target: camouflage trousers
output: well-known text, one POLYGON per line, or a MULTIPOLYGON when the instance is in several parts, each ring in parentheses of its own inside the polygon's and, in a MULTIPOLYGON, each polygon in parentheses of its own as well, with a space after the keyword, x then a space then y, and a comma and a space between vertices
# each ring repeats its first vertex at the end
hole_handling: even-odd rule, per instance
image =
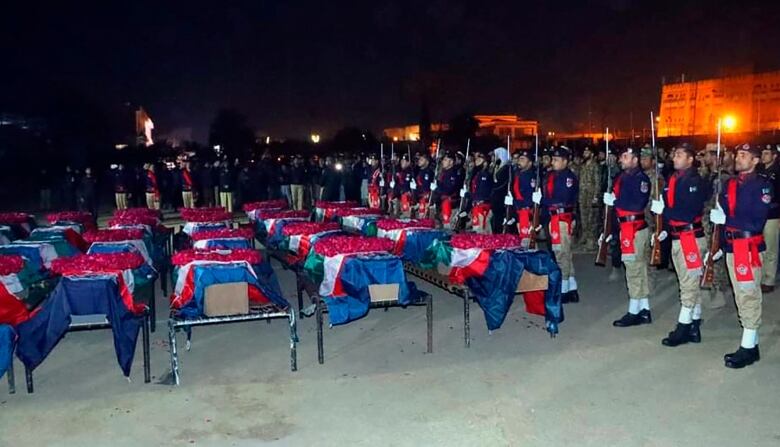
POLYGON ((597 238, 601 231, 601 222, 599 218, 599 208, 592 206, 591 204, 581 203, 580 205, 581 221, 581 235, 580 239, 581 243, 587 247, 593 248, 595 247, 597 238))

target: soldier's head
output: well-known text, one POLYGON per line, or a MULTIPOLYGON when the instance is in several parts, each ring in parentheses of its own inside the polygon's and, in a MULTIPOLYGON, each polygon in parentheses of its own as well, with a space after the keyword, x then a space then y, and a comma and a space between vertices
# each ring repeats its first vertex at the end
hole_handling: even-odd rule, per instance
POLYGON ((777 151, 773 145, 766 145, 761 152, 761 162, 765 167, 769 167, 773 163, 777 157, 777 151))
POLYGON ((652 169, 654 161, 653 152, 652 148, 648 144, 642 147, 640 154, 640 164, 642 169, 645 170, 652 169))
POLYGON ((487 162, 487 160, 486 155, 482 152, 478 150, 474 150, 476 151, 473 151, 473 162, 475 167, 480 168, 486 166, 487 162))
POLYGON ((443 170, 444 168, 445 170, 450 169, 454 166, 455 160, 455 155, 449 152, 445 152, 442 158, 441 166, 443 170))
POLYGON ((582 157, 584 161, 587 161, 593 158, 593 152, 590 146, 585 146, 585 147, 582 152, 582 157))
POLYGON ((427 168, 430 163, 430 156, 427 154, 420 154, 418 159, 417 157, 417 166, 423 169, 427 168))
POLYGON ((639 164, 639 155, 637 150, 630 147, 626 147, 621 151, 620 158, 620 164, 622 169, 626 170, 635 169, 639 164))
POLYGON ((408 168, 410 164, 410 161, 408 155, 404 155, 401 157, 400 164, 401 168, 404 169, 408 168))
POLYGON ((379 161, 378 157, 374 154, 372 154, 368 156, 368 161, 370 166, 374 168, 378 167, 379 165, 379 161))
POLYGON ((696 155, 694 148, 690 144, 684 143, 674 147, 672 159, 675 170, 685 170, 690 168, 693 166, 696 155))
POLYGON ((513 159, 514 164, 522 170, 526 170, 531 168, 533 164, 533 153, 529 150, 523 150, 518 151, 514 154, 513 159))
POLYGON ((554 171, 560 171, 564 170, 568 167, 569 163, 570 156, 570 152, 568 148, 564 146, 559 147, 554 149, 551 155, 551 166, 554 171))
POLYGON ((735 160, 735 170, 739 173, 749 173, 753 172, 760 161, 762 157, 761 148, 746 143, 738 147, 735 160))

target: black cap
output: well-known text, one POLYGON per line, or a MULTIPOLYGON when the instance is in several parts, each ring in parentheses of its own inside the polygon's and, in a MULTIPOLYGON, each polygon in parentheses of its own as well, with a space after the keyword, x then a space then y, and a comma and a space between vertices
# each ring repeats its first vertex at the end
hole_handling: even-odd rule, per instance
POLYGON ((681 150, 685 152, 691 156, 692 157, 696 157, 697 153, 693 146, 688 143, 683 143, 675 146, 675 150, 681 150))
POLYGON ((445 151, 442 156, 442 158, 449 158, 453 160, 453 162, 456 158, 456 153, 451 151, 445 151))
POLYGON ((744 143, 744 144, 737 146, 737 151, 746 151, 748 152, 755 157, 759 157, 761 156, 762 148, 758 145, 751 145, 747 143, 744 143))
POLYGON ((553 157, 559 157, 568 159, 570 157, 571 153, 569 149, 564 146, 560 146, 553 149, 551 155, 553 157))
POLYGON ((535 153, 533 150, 529 149, 520 149, 516 151, 513 155, 529 158, 528 159, 532 161, 533 161, 535 157, 535 153))
POLYGON ((618 148, 618 154, 621 155, 625 153, 634 155, 638 157, 640 156, 640 155, 641 150, 630 147, 626 147, 622 148, 618 148))

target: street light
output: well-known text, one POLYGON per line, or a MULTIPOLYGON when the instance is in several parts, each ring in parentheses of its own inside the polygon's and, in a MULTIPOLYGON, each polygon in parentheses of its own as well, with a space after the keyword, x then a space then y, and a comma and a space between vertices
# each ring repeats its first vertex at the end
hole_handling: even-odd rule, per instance
POLYGON ((729 131, 733 131, 735 129, 736 125, 736 119, 733 115, 728 115, 724 117, 722 122, 725 129, 725 130, 729 131))
POLYGON ((311 134, 311 141, 316 144, 320 142, 320 135, 318 134, 313 134, 315 133, 311 134))

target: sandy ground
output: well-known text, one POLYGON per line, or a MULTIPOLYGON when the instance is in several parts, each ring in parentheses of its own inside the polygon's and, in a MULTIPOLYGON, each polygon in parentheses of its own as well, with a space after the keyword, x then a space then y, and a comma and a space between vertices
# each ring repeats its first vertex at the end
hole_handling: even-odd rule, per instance
MULTIPOLYGON (((18 393, 10 396, 0 386, 0 445, 127 446, 201 445, 206 446, 296 445, 589 446, 780 446, 780 388, 777 381, 780 363, 779 292, 765 297, 760 363, 741 371, 725 369, 721 356, 737 347, 741 335, 733 304, 714 312, 705 311, 702 344, 666 349, 659 342, 673 326, 677 315, 676 281, 673 273, 658 272, 652 302, 655 324, 638 328, 614 329, 610 322, 624 313, 627 301, 624 281, 607 282, 607 272, 592 266, 590 254, 576 258, 582 302, 567 306, 560 336, 552 340, 540 327, 541 318, 527 315, 517 302, 502 329, 488 336, 480 309, 472 307, 472 348, 462 346, 462 301, 417 281, 424 289, 434 293, 434 354, 425 354, 425 308, 372 311, 365 319, 326 331, 326 363, 318 366, 313 318, 300 321, 299 372, 290 372, 286 324, 282 320, 195 329, 192 351, 181 353, 182 386, 174 387, 160 383, 169 370, 168 349, 162 316, 152 343, 152 384, 143 384, 140 343, 130 384, 120 375, 109 332, 70 333, 36 372, 36 394, 26 395, 20 363, 16 362, 18 393)), ((279 277, 289 297, 294 296, 294 277, 278 268, 279 277)), ((160 296, 158 309, 167 305, 160 296)))

